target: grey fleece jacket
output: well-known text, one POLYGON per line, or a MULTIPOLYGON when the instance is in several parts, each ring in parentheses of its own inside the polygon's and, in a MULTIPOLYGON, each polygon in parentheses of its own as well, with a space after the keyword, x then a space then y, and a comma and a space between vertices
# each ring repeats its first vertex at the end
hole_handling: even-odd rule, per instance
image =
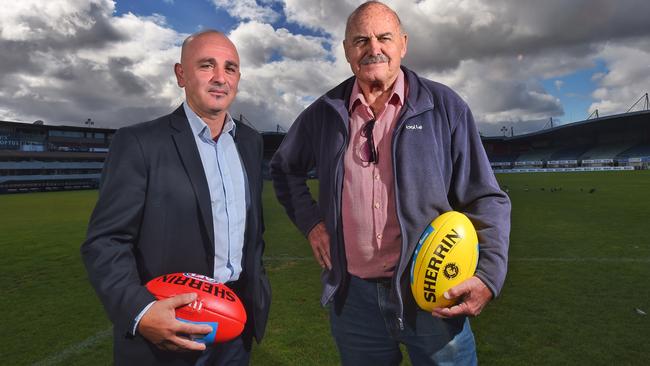
MULTIPOLYGON (((409 287, 409 266, 420 235, 433 218, 452 209, 468 215, 477 230, 480 247, 476 276, 483 281, 496 297, 502 289, 507 269, 511 204, 507 195, 499 188, 484 150, 471 113, 466 103, 448 87, 420 77, 406 68, 402 67, 408 81, 409 93, 393 132, 392 151, 396 206, 402 237, 401 257, 395 268, 391 297, 396 311, 397 326, 402 327, 404 316, 412 320, 417 308, 409 287)), ((299 115, 272 159, 270 169, 278 199, 295 225, 306 235, 319 221, 324 221, 330 237, 332 268, 322 273, 323 289, 321 301, 323 305, 338 300, 337 292, 348 276, 341 221, 341 197, 343 177, 343 154, 349 142, 348 105, 355 78, 351 77, 319 98, 299 115), (319 195, 316 203, 306 185, 307 173, 315 167, 319 181, 319 195)))

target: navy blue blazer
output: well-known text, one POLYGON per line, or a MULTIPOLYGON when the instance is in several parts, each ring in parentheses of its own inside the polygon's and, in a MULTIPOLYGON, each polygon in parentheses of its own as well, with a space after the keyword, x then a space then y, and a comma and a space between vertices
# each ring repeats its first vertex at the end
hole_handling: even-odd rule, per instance
MULTIPOLYGON (((81 254, 91 282, 114 326, 114 364, 160 364, 181 365, 194 364, 199 352, 181 353, 161 351, 138 335, 130 335, 135 317, 149 303, 155 299, 143 286, 148 280, 163 274, 177 272, 191 272, 212 276, 214 256, 214 237, 210 195, 200 156, 182 105, 171 114, 155 120, 119 129, 115 134, 103 169, 98 201, 90 219, 86 240, 81 247, 81 254)), ((262 262, 264 244, 262 235, 264 230, 261 198, 263 181, 261 172, 263 148, 261 136, 248 126, 236 122, 235 142, 247 175, 250 202, 247 211, 243 263, 243 271, 238 282, 238 292, 246 308, 248 320, 242 337, 249 348, 253 339, 261 341, 267 321, 270 303, 270 286, 262 262)))

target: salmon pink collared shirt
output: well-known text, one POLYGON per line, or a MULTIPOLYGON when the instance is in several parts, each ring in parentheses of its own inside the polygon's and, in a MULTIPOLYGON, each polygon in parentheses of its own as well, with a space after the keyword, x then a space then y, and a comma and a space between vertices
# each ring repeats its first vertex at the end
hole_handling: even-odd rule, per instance
POLYGON ((342 213, 343 231, 348 273, 361 278, 384 278, 391 277, 399 260, 401 249, 401 233, 397 217, 394 190, 393 165, 391 148, 393 131, 405 99, 406 89, 404 73, 400 70, 392 91, 380 115, 375 117, 356 80, 350 97, 349 116, 350 141, 344 156, 344 172, 342 198, 342 213), (376 120, 373 131, 373 136, 378 158, 377 164, 366 162, 367 157, 363 150, 368 138, 362 136, 362 128, 366 122, 372 119, 376 120))

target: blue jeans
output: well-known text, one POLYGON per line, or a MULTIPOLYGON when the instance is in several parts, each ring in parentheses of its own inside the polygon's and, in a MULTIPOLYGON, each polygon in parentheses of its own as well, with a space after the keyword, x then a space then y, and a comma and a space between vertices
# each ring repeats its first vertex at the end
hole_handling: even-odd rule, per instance
POLYGON ((418 311, 414 328, 405 322, 402 330, 396 327, 397 322, 395 312, 388 300, 390 292, 390 282, 365 280, 351 275, 346 299, 339 314, 336 313, 334 306, 330 306, 330 318, 331 330, 337 346, 343 366, 352 366, 365 365, 380 366, 399 365, 402 359, 399 347, 400 343, 405 345, 413 365, 477 365, 477 360, 474 338, 467 318, 441 319, 433 317, 429 312, 418 311))

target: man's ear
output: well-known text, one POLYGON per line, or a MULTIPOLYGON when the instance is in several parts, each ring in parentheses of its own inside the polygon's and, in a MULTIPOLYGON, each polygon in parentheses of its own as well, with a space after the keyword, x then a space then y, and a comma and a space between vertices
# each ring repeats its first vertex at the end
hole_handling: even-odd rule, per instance
POLYGON ((403 36, 403 48, 401 54, 401 58, 404 58, 407 52, 408 40, 408 36, 405 32, 402 36, 403 36))
POLYGON ((185 81, 183 75, 183 69, 181 64, 180 63, 176 63, 174 66, 174 72, 176 76, 178 86, 182 88, 185 87, 185 81))
POLYGON ((346 40, 344 39, 342 42, 344 50, 345 57, 347 62, 349 63, 350 61, 348 56, 346 44, 346 40))

